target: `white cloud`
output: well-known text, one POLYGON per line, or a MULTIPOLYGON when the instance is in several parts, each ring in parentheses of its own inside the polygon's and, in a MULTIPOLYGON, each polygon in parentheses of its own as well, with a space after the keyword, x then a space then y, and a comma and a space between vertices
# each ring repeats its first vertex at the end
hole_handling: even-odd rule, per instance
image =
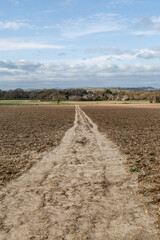
POLYGON ((17 84, 19 88, 24 86, 28 88, 33 87, 39 86, 39 88, 44 87, 63 87, 61 88, 80 86, 78 87, 87 86, 134 86, 155 86, 160 87, 159 83, 160 73, 160 64, 124 64, 120 63, 118 64, 97 61, 91 63, 87 62, 82 62, 76 63, 74 62, 66 64, 43 63, 27 61, 24 60, 15 62, 3 61, 0 62, 0 80, 1 86, 10 84, 17 84))
POLYGON ((136 0, 111 0, 109 4, 113 7, 116 7, 118 5, 123 5, 121 4, 126 5, 132 5, 136 3, 138 1, 136 0))
POLYGON ((145 18, 137 19, 133 19, 132 21, 133 25, 134 23, 133 28, 137 29, 135 28, 146 28, 152 26, 153 23, 151 18, 149 17, 143 17, 145 18))
POLYGON ((160 30, 160 23, 156 24, 152 27, 155 29, 160 30))
POLYGON ((134 54, 133 53, 131 50, 122 50, 115 47, 106 48, 96 47, 93 47, 85 49, 85 53, 87 54, 100 53, 108 53, 106 54, 110 53, 118 55, 122 55, 126 53, 134 54))
POLYGON ((143 50, 142 50, 138 52, 137 51, 136 57, 144 59, 147 59, 160 58, 160 52, 152 51, 154 50, 145 49, 143 50))
POLYGON ((153 16, 151 17, 147 17, 140 19, 133 19, 132 21, 134 25, 131 27, 134 29, 142 29, 138 31, 133 31, 132 34, 135 35, 159 35, 160 33, 160 17, 157 17, 153 16))
POLYGON ((101 54, 103 53, 106 55, 96 57, 94 58, 89 58, 82 61, 87 61, 91 63, 95 61, 105 61, 109 60, 116 61, 123 61, 127 60, 127 61, 139 59, 149 60, 150 59, 160 59, 160 48, 145 49, 135 50, 126 50, 120 49, 113 47, 109 48, 91 47, 93 48, 86 49, 86 54, 92 54, 97 53, 101 54))
POLYGON ((90 15, 86 17, 80 17, 76 19, 69 19, 61 23, 57 24, 53 24, 44 26, 44 29, 55 29, 59 30, 62 37, 64 38, 71 39, 71 40, 93 34, 106 33, 112 32, 119 33, 135 35, 139 36, 146 35, 159 35, 160 31, 160 17, 154 17, 156 16, 151 17, 137 18, 126 18, 118 14, 114 14, 101 12, 96 14, 90 15))
POLYGON ((6 22, 0 21, 0 30, 8 29, 17 30, 21 28, 26 28, 31 29, 32 27, 32 26, 25 22, 23 22, 18 20, 16 21, 4 21, 6 22))
POLYGON ((60 49, 64 48, 64 46, 48 44, 47 43, 31 42, 26 41, 22 42, 18 41, 12 41, 0 39, 0 51, 5 51, 16 50, 33 49, 60 49))
POLYGON ((159 23, 160 23, 160 17, 152 16, 151 19, 152 23, 156 24, 159 23))
POLYGON ((124 22, 124 18, 123 20, 118 14, 108 14, 101 13, 97 14, 91 15, 85 18, 82 17, 77 19, 70 19, 66 21, 61 24, 58 24, 54 26, 53 25, 49 26, 45 26, 45 28, 56 28, 60 30, 62 36, 69 39, 74 39, 82 36, 86 36, 91 34, 109 32, 122 30, 124 28, 122 23, 124 22))
POLYGON ((114 54, 109 54, 97 57, 89 58, 83 60, 79 60, 79 62, 84 63, 86 63, 90 65, 90 64, 97 63, 112 61, 112 62, 117 61, 131 60, 136 59, 136 55, 134 54, 127 54, 125 53, 120 55, 119 53, 118 55, 114 54))
POLYGON ((148 31, 141 30, 143 31, 135 31, 133 32, 132 30, 131 34, 134 35, 140 36, 144 36, 147 35, 145 36, 150 35, 160 35, 160 32, 152 30, 146 30, 148 31))

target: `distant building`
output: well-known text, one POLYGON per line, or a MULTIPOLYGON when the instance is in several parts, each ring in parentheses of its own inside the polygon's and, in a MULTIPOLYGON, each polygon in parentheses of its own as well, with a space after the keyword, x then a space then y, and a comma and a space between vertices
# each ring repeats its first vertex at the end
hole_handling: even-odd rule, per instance
POLYGON ((68 100, 71 101, 78 101, 82 100, 82 97, 77 95, 73 95, 69 96, 68 100))
POLYGON ((126 95, 122 96, 122 101, 126 101, 125 100, 129 98, 127 97, 129 96, 126 95))

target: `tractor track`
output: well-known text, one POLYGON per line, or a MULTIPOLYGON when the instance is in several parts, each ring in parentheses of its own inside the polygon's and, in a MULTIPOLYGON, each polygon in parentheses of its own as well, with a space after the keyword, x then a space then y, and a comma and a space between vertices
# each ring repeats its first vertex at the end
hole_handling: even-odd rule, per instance
POLYGON ((119 152, 118 147, 98 131, 97 127, 87 115, 81 110, 79 106, 76 106, 75 121, 73 127, 67 131, 60 145, 48 154, 28 171, 18 178, 9 183, 1 190, 0 195, 1 204, 0 207, 0 240, 29 240, 33 239, 38 240, 81 240, 85 239, 104 240, 157 240, 159 239, 153 216, 150 216, 145 210, 142 197, 136 195, 137 181, 133 176, 126 171, 124 163, 126 161, 125 157, 119 152))

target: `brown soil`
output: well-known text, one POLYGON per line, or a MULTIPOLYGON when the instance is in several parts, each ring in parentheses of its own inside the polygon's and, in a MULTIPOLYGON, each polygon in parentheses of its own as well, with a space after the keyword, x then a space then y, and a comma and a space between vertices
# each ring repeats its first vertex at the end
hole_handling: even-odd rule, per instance
POLYGON ((144 204, 144 200, 137 192, 137 181, 136 176, 126 172, 125 167, 126 156, 119 152, 118 147, 97 130, 97 126, 84 113, 77 105, 74 126, 67 131, 60 145, 38 162, 28 171, 9 183, 1 190, 0 195, 1 202, 0 207, 0 240, 42 240, 46 239, 51 240, 132 240, 159 240, 157 224, 154 217, 151 212, 147 210, 144 204))
POLYGON ((0 185, 4 185, 8 181, 18 176, 23 172, 30 168, 35 162, 42 158, 43 153, 50 150, 59 144, 61 140, 68 128, 72 127, 74 120, 74 107, 70 106, 21 106, 15 107, 0 107, 0 185))
POLYGON ((138 172, 130 173, 138 176, 139 182, 139 192, 145 196, 145 203, 151 204, 153 203, 158 206, 160 203, 160 197, 159 193, 160 189, 160 126, 160 105, 152 105, 128 105, 96 106, 86 106, 82 108, 94 122, 98 125, 98 129, 105 134, 120 147, 121 151, 126 154, 128 159, 127 164, 128 171, 132 168, 138 168, 138 172))

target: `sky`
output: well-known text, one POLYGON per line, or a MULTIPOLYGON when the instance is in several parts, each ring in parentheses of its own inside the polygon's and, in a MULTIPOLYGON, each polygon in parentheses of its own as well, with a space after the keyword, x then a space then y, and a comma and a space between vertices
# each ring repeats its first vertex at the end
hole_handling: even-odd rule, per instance
POLYGON ((27 89, 34 88, 38 89, 43 88, 100 87, 150 87, 160 88, 160 0, 0 0, 0 89, 13 89, 20 88, 27 89))

